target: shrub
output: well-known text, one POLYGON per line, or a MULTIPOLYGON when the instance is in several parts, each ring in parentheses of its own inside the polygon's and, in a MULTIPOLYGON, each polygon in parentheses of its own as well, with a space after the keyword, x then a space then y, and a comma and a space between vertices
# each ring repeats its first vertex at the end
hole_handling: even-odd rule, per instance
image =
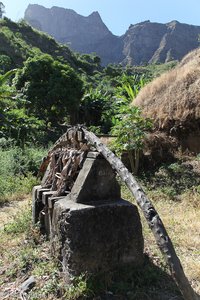
POLYGON ((4 145, 0 150, 0 204, 6 201, 9 199, 22 197, 25 194, 29 193, 33 186, 37 184, 36 174, 42 158, 46 151, 41 148, 27 147, 23 150, 15 145, 12 141, 7 141, 7 145, 5 139, 0 139, 0 144, 4 145), (9 144, 10 148, 7 148, 9 144))

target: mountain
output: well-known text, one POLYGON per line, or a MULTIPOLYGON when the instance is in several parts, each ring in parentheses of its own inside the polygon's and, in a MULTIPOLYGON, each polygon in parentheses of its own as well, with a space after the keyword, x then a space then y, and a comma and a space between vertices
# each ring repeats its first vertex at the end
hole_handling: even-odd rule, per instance
POLYGON ((39 5, 29 5, 25 13, 25 20, 29 21, 29 23, 38 29, 46 32, 53 36, 58 40, 63 43, 67 43, 71 44, 74 49, 75 47, 78 51, 82 51, 82 47, 88 45, 87 50, 91 51, 92 47, 91 40, 93 44, 94 44, 108 35, 112 36, 111 32, 107 28, 102 21, 100 16, 98 12, 94 12, 87 17, 82 16, 78 14, 74 11, 70 9, 65 9, 57 7, 53 7, 50 9, 45 8, 39 5))
POLYGON ((70 9, 66 9, 54 6, 50 9, 44 7, 40 5, 30 4, 26 10, 24 18, 29 24, 36 28, 49 34, 61 43, 67 44, 74 50, 83 53, 91 53, 95 52, 103 58, 105 64, 111 62, 115 62, 118 58, 118 53, 121 52, 119 48, 118 44, 121 44, 120 38, 113 35, 106 26, 103 22, 98 12, 94 12, 87 17, 82 16, 78 14, 74 11, 70 9), (114 46, 114 50, 110 52, 110 47, 114 46), (107 47, 102 47, 102 45, 107 45, 107 47))
POLYGON ((173 21, 169 23, 165 24, 153 23, 149 21, 146 21, 135 25, 131 25, 128 30, 125 34, 123 39, 124 43, 123 53, 125 56, 124 63, 134 64, 138 65, 148 63, 162 63, 167 62, 173 60, 180 60, 184 56, 190 51, 198 47, 198 36, 200 33, 200 26, 196 26, 179 23, 178 21, 173 21))
POLYGON ((30 25, 51 35, 58 41, 69 45, 72 49, 81 53, 97 53, 101 58, 104 65, 111 63, 118 63, 135 65, 139 65, 153 63, 164 63, 173 60, 179 60, 190 51, 198 47, 198 36, 200 33, 200 26, 189 25, 180 23, 176 20, 166 24, 163 24, 146 21, 130 26, 123 36, 116 36, 112 34, 103 22, 98 12, 94 12, 86 17, 79 15, 75 11, 58 7, 46 8, 40 5, 30 3, 25 12, 24 18, 30 25))

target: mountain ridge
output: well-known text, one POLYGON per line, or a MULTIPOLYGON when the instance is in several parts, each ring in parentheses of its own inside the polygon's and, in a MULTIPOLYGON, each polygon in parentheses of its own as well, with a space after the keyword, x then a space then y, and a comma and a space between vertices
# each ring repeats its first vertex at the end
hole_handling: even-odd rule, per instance
POLYGON ((25 12, 24 18, 30 25, 51 35, 59 42, 69 45, 72 49, 81 53, 97 53, 102 59, 104 65, 111 63, 120 63, 124 65, 142 65, 152 63, 164 63, 173 60, 179 60, 190 51, 198 47, 198 37, 200 34, 200 26, 184 24, 174 20, 165 24, 154 22, 148 20, 135 24, 131 24, 127 30, 123 35, 119 36, 114 35, 103 22, 98 12, 93 12, 88 16, 83 16, 77 13, 73 10, 54 6, 50 9, 37 4, 29 4, 25 12))

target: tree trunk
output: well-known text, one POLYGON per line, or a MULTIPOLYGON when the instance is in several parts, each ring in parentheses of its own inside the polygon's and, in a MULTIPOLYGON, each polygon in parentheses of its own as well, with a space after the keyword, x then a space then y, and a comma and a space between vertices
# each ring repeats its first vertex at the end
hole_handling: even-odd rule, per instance
POLYGON ((128 156, 130 163, 132 174, 136 175, 137 174, 135 166, 135 156, 133 150, 128 150, 127 153, 128 151, 128 156))
POLYGON ((140 150, 139 149, 135 149, 135 171, 136 173, 134 174, 137 174, 139 169, 140 155, 140 150))
POLYGON ((175 250, 172 243, 160 218, 157 212, 135 179, 132 175, 127 169, 124 165, 119 158, 118 158, 92 133, 83 128, 84 134, 85 132, 85 137, 89 144, 93 145, 105 158, 109 162, 112 167, 116 171, 132 193, 135 198, 137 203, 141 208, 146 219, 154 235, 156 242, 158 246, 169 266, 172 276, 176 282, 185 300, 199 300, 200 298, 194 291, 190 285, 188 280, 185 275, 179 259, 176 254, 175 250))

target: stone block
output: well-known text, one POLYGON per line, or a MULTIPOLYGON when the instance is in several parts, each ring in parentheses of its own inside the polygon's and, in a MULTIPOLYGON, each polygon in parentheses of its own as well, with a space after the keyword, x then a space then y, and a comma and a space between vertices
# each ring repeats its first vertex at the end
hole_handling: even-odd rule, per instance
POLYGON ((94 205, 80 204, 69 200, 68 196, 55 203, 53 212, 52 227, 52 253, 61 259, 65 273, 69 279, 74 276, 87 272, 92 274, 103 271, 112 270, 120 266, 131 264, 134 266, 140 266, 143 262, 143 243, 142 228, 138 211, 136 206, 124 200, 113 201, 106 203, 101 203, 94 205))
POLYGON ((40 185, 36 186, 34 186, 32 192, 32 218, 33 224, 36 224, 39 220, 39 216, 41 209, 42 211, 43 205, 41 201, 42 200, 38 198, 39 192, 40 191, 42 190, 42 186, 40 185))
POLYGON ((49 204, 48 203, 48 199, 54 195, 55 193, 56 195, 56 191, 46 191, 48 192, 43 192, 42 197, 42 203, 45 205, 49 204))
POLYGON ((99 201, 103 202, 107 201, 108 202, 114 200, 114 201, 121 198, 120 191, 120 187, 115 177, 115 174, 110 165, 107 161, 100 156, 98 152, 97 153, 93 152, 89 152, 88 157, 85 161, 83 167, 80 171, 71 191, 70 195, 70 199, 75 202, 82 203, 87 203, 99 201))

